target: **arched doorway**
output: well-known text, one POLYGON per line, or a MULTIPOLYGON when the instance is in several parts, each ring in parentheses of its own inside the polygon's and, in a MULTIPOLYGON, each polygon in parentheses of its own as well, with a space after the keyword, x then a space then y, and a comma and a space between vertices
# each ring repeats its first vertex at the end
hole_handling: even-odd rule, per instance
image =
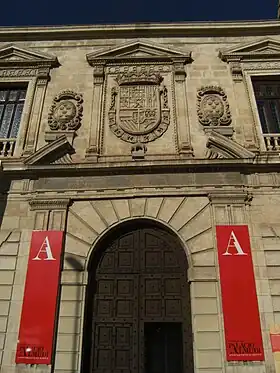
POLYGON ((86 306, 84 330, 84 342, 82 372, 107 373, 193 373, 192 329, 189 285, 187 279, 187 261, 185 253, 177 237, 163 226, 147 220, 134 220, 111 231, 98 245, 95 249, 88 268, 89 272, 89 279, 86 298, 86 306))

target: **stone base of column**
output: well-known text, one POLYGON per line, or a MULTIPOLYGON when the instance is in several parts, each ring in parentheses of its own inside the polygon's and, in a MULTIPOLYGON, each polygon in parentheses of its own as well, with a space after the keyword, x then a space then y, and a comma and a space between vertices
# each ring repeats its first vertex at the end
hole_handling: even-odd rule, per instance
POLYGON ((86 153, 85 156, 86 160, 93 162, 97 162, 98 160, 99 155, 98 152, 97 146, 93 146, 89 147, 86 151, 86 153))
POLYGON ((188 143, 182 143, 179 150, 180 157, 185 158, 190 158, 194 156, 193 151, 193 150, 192 146, 188 143))

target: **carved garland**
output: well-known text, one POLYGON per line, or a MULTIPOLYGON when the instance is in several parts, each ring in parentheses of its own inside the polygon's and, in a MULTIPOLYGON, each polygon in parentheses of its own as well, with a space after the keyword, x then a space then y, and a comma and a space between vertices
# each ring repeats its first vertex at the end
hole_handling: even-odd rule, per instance
POLYGON ((108 114, 109 120, 109 126, 113 133, 124 141, 135 144, 138 143, 145 143, 153 141, 161 136, 167 129, 170 122, 170 111, 168 105, 168 99, 167 88, 160 85, 164 78, 158 73, 154 73, 139 70, 141 71, 130 72, 118 75, 115 80, 119 84, 111 89, 111 101, 108 114))
POLYGON ((81 121, 83 110, 83 105, 82 107, 83 100, 82 95, 69 90, 65 90, 58 94, 54 99, 48 117, 48 122, 49 126, 52 131, 61 130, 77 130, 81 125, 81 121))
POLYGON ((198 90, 197 99, 197 110, 199 121, 203 126, 229 126, 232 120, 228 102, 227 97, 223 89, 217 86, 207 86, 202 88, 198 90))

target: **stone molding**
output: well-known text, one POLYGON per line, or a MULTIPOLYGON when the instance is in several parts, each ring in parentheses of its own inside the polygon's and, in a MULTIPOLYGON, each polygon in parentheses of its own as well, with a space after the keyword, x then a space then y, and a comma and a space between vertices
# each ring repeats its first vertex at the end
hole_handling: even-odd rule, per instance
POLYGON ((207 158, 210 159, 224 158, 229 159, 251 159, 255 158, 255 154, 243 147, 243 146, 232 140, 215 131, 211 131, 208 135, 209 136, 206 145, 207 149, 207 158))
POLYGON ((191 52, 183 52, 165 47, 159 44, 155 44, 138 41, 120 44, 116 47, 103 49, 86 55, 87 62, 93 67, 106 65, 110 63, 119 65, 130 62, 134 64, 138 62, 145 63, 154 63, 156 62, 172 64, 178 64, 178 69, 176 65, 174 69, 179 71, 184 64, 192 62, 191 52))
POLYGON ((209 201, 213 204, 242 204, 250 204, 250 201, 251 203, 253 197, 250 193, 246 192, 241 192, 227 191, 229 192, 221 191, 213 192, 208 194, 209 201))
POLYGON ((89 25, 55 26, 50 27, 46 26, 26 27, 0 27, 0 34, 1 40, 18 40, 22 41, 31 40, 56 40, 66 39, 73 40, 80 40, 84 39, 88 40, 97 39, 131 38, 152 37, 185 37, 186 35, 195 37, 206 36, 204 37, 217 36, 224 37, 225 35, 230 36, 256 36, 262 34, 271 35, 280 33, 280 29, 279 20, 273 20, 241 21, 236 22, 232 21, 226 22, 177 22, 157 23, 127 24, 101 25, 89 25))
POLYGON ((58 67, 59 65, 57 57, 48 54, 37 52, 21 48, 11 44, 5 46, 0 49, 0 76, 16 77, 23 76, 36 76, 41 79, 49 79, 49 72, 51 68, 58 67), (1 73, 1 72, 6 71, 6 73, 1 73))
POLYGON ((219 52, 219 57, 230 65, 230 68, 234 81, 243 81, 243 70, 272 69, 279 68, 280 64, 280 43, 278 40, 270 38, 264 38, 252 43, 241 44, 233 48, 229 48, 219 52))
POLYGON ((66 210, 71 203, 71 199, 55 199, 57 200, 49 199, 34 199, 36 198, 29 200, 30 209, 31 211, 42 210, 66 210))
POLYGON ((68 163, 72 163, 71 154, 74 154, 74 149, 68 140, 65 134, 62 135, 38 150, 35 153, 24 159, 24 165, 38 165, 55 163, 59 163, 63 164, 68 163))

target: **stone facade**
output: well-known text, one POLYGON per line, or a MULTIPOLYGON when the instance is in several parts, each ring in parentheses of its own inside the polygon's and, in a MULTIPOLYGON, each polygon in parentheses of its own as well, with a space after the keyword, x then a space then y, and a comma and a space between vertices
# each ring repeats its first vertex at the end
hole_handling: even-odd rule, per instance
MULTIPOLYGON (((188 258, 191 295, 195 373, 270 373, 276 370, 268 333, 280 320, 280 210, 276 207, 280 202, 279 149, 268 147, 262 132, 251 80, 255 76, 280 75, 280 23, 272 22, 171 24, 33 28, 0 28, 0 85, 18 82, 28 84, 27 95, 13 154, 2 151, 0 169, 0 359, 1 373, 41 371, 63 373, 73 373, 81 370, 83 325, 89 259, 97 244, 112 228, 131 220, 144 219, 161 224, 178 236, 188 258), (216 224, 245 224, 249 226, 265 354, 265 362, 226 362, 215 230, 216 224), (65 230, 64 262, 61 280, 59 313, 57 323, 55 361, 52 366, 25 366, 14 363, 31 234, 32 230, 65 230), (145 114, 135 111, 137 126, 132 119, 128 99, 137 99, 140 94, 146 97, 148 110, 145 114)), ((0 139, 5 147, 7 140, 0 139)))

